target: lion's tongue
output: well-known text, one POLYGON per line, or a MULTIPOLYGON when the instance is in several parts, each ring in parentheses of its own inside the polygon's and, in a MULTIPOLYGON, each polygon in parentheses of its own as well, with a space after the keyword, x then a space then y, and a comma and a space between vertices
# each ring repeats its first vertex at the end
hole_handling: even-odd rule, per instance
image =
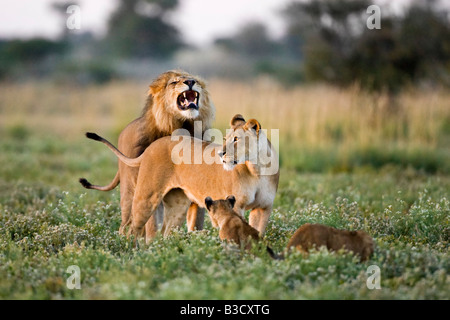
POLYGON ((190 102, 194 102, 196 98, 196 93, 193 91, 188 91, 184 92, 184 95, 185 99, 189 100, 190 102))
POLYGON ((196 95, 194 91, 186 91, 188 92, 184 92, 181 99, 181 103, 180 103, 184 110, 185 109, 189 109, 193 108, 194 109, 198 109, 198 107, 196 103, 196 95))

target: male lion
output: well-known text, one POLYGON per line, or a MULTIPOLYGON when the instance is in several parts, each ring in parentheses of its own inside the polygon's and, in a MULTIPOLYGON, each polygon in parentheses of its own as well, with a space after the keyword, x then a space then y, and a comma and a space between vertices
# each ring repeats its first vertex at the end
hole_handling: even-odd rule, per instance
MULTIPOLYGON (((186 72, 178 70, 173 70, 161 74, 150 86, 146 104, 141 116, 130 123, 121 133, 118 140, 118 147, 127 157, 136 157, 142 154, 147 147, 159 138, 171 135, 174 130, 182 128, 187 129, 192 136, 194 132, 194 121, 201 121, 202 133, 211 127, 216 113, 205 84, 201 79, 186 72)), ((103 186, 93 185, 83 178, 79 181, 85 188, 106 191, 114 189, 120 183, 120 201, 122 216, 122 222, 119 232, 124 234, 124 227, 130 223, 131 207, 139 169, 130 167, 119 161, 119 169, 114 179, 109 185, 103 186)), ((201 229, 203 225, 204 210, 199 208, 195 203, 188 209, 188 227, 190 231, 196 228, 201 229)), ((156 219, 152 220, 147 226, 147 231, 151 237, 156 233, 156 219)), ((178 198, 181 192, 174 189, 167 197, 178 198)))
MULTIPOLYGON (((231 121, 232 130, 228 133, 223 146, 185 136, 181 142, 175 141, 170 137, 163 137, 154 142, 137 158, 132 159, 124 155, 105 139, 93 133, 88 133, 87 137, 104 143, 128 166, 139 167, 139 171, 132 206, 132 219, 130 233, 138 237, 144 236, 144 226, 161 202, 175 206, 182 205, 179 201, 168 200, 166 196, 172 189, 182 189, 187 199, 204 208, 204 199, 208 196, 223 198, 231 194, 236 195, 236 202, 235 211, 243 216, 245 210, 251 210, 249 222, 260 234, 264 233, 272 208, 279 180, 278 156, 262 130, 258 121, 253 119, 246 122, 241 115, 235 115, 231 121), (203 156, 200 163, 196 162, 195 156, 198 149, 204 154, 209 152, 215 161, 211 163, 204 162, 203 156), (238 149, 237 156, 230 156, 228 152, 234 148, 238 149), (248 150, 249 140, 254 141, 255 150, 248 150), (272 166, 272 174, 264 174, 268 166, 272 166), (263 154, 269 157, 270 163, 262 161, 263 154), (184 152, 190 153, 187 160, 184 152), (179 153, 172 150, 183 150, 179 153)), ((179 210, 164 216, 163 233, 178 224, 185 214, 179 210)))
POLYGON ((355 231, 341 230, 331 227, 319 224, 311 224, 307 223, 298 228, 287 244, 287 250, 289 250, 293 247, 303 253, 307 253, 310 249, 324 246, 329 250, 336 251, 343 249, 350 251, 359 256, 361 261, 365 261, 373 254, 374 248, 373 240, 368 234, 363 231, 355 231))

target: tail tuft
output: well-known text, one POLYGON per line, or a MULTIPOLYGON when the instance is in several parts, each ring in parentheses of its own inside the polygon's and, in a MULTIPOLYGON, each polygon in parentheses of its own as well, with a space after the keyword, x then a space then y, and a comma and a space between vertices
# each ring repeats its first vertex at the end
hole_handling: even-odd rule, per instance
POLYGON ((275 254, 273 250, 269 247, 267 246, 266 248, 268 253, 270 256, 272 258, 276 260, 284 260, 284 256, 282 255, 275 254))
POLYGON ((87 189, 91 189, 92 185, 91 183, 84 178, 80 178, 79 181, 83 187, 87 189))
POLYGON ((98 135, 95 133, 90 132, 86 132, 86 137, 93 140, 100 141, 103 139, 98 135))

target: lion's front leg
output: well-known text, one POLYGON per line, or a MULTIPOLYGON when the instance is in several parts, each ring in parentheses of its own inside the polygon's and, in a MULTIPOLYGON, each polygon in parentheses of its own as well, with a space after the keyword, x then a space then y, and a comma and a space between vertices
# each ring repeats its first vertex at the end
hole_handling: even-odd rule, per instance
POLYGON ((165 214, 163 226, 161 230, 162 236, 167 237, 173 229, 177 227, 181 227, 185 221, 187 205, 184 208, 180 210, 180 208, 174 209, 169 209, 165 208, 165 214))
POLYGON ((191 204, 187 212, 186 221, 187 221, 188 231, 190 232, 196 230, 203 230, 204 220, 205 214, 205 210, 204 208, 200 208, 196 203, 191 203, 191 204))
POLYGON ((260 236, 263 236, 265 232, 272 209, 271 207, 266 209, 260 208, 256 208, 251 211, 249 217, 249 224, 259 232, 260 236))
POLYGON ((164 208, 164 221, 163 226, 161 231, 164 236, 168 236, 173 228, 182 226, 186 219, 186 212, 190 202, 189 200, 181 189, 173 189, 166 195, 163 200, 164 208))

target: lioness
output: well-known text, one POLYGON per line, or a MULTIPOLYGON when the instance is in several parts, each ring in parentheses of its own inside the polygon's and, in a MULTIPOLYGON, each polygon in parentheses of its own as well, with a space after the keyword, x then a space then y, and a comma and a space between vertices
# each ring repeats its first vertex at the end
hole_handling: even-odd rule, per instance
MULTIPOLYGON (((236 200, 234 196, 230 195, 224 200, 214 200, 210 197, 205 198, 205 204, 211 220, 219 229, 219 236, 221 240, 225 240, 229 242, 233 242, 246 250, 251 250, 252 242, 261 240, 259 232, 248 224, 243 217, 234 212, 233 210, 236 200)), ((274 254, 273 250, 267 246, 266 249, 270 256, 275 259, 279 259, 280 257, 274 254)))
MULTIPOLYGON (((194 121, 201 121, 203 132, 211 127, 215 114, 215 109, 205 85, 201 79, 186 72, 178 70, 173 70, 161 74, 158 78, 151 83, 146 104, 141 116, 130 123, 121 133, 118 140, 118 147, 128 157, 136 157, 142 154, 146 148, 158 138, 171 135, 175 129, 185 128, 193 135, 194 121)), ((109 185, 103 186, 93 185, 84 178, 80 178, 80 182, 85 188, 106 191, 114 189, 120 183, 120 201, 122 216, 122 222, 119 232, 124 234, 124 227, 130 223, 131 208, 138 172, 137 168, 130 167, 119 161, 119 169, 114 179, 109 185)), ((201 229, 203 225, 204 210, 200 209, 197 216, 198 205, 194 204, 188 209, 188 230, 201 229)), ((146 226, 147 232, 151 237, 156 231, 156 222, 154 218, 146 226)), ((173 197, 175 202, 179 196, 183 196, 182 192, 174 189, 167 197, 173 197)), ((161 206, 158 211, 163 211, 161 206)))
POLYGON ((307 223, 298 228, 289 241, 287 247, 288 252, 293 247, 303 253, 308 253, 309 249, 325 246, 328 250, 335 251, 342 249, 351 251, 355 254, 360 256, 361 261, 365 261, 373 254, 374 248, 374 244, 372 239, 368 234, 363 231, 355 231, 341 230, 331 227, 319 224, 311 224, 307 223))
MULTIPOLYGON (((164 137, 154 142, 137 158, 132 159, 125 156, 106 140, 93 133, 87 133, 88 138, 103 142, 128 166, 139 167, 139 171, 132 206, 132 213, 131 234, 139 237, 143 236, 143 228, 145 224, 152 215, 167 193, 176 188, 182 189, 189 200, 204 208, 204 199, 208 196, 223 198, 231 194, 236 195, 236 202, 235 211, 243 216, 245 210, 251 210, 249 222, 260 234, 264 233, 272 208, 279 180, 278 156, 262 130, 258 121, 253 119, 246 122, 241 115, 235 115, 231 121, 232 130, 227 135, 223 146, 189 137, 183 137, 182 142, 174 141, 169 137, 164 137), (209 164, 203 161, 195 165, 195 150, 200 148, 204 155, 206 149, 216 162, 209 164), (189 150, 191 163, 184 163, 185 154, 172 152, 175 147, 179 150, 189 150), (250 138, 255 141, 256 150, 247 150, 247 142, 250 138), (274 174, 269 175, 260 174, 269 166, 275 166, 274 174), (263 152, 270 158, 270 164, 261 165, 263 152), (229 155, 235 146, 237 150, 233 155, 229 155), (221 147, 220 156, 218 151, 221 147)), ((164 223, 166 225, 166 218, 178 221, 185 214, 173 212, 172 217, 165 216, 164 223)), ((172 225, 167 219, 168 224, 163 227, 163 232, 172 225)), ((165 205, 169 202, 165 200, 165 205)))

